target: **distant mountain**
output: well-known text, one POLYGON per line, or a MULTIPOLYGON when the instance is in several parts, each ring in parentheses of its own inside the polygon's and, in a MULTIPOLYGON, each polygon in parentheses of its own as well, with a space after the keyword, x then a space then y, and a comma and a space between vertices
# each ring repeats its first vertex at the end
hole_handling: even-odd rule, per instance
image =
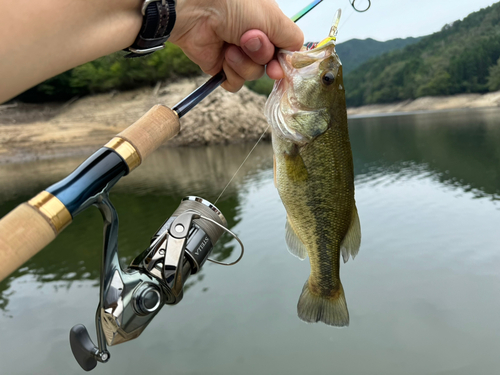
POLYGON ((401 49, 408 45, 415 44, 423 38, 421 37, 414 38, 412 37, 403 39, 399 38, 381 42, 370 38, 362 40, 358 39, 352 39, 337 45, 336 48, 338 54, 342 62, 344 76, 371 58, 378 56, 391 51, 401 49))
POLYGON ((422 38, 419 42, 407 46, 400 50, 394 50, 368 60, 345 76, 346 97, 348 106, 357 106, 365 104, 393 102, 427 96, 451 95, 461 93, 479 93, 500 90, 500 2, 472 14, 463 19, 444 26, 441 31, 422 38))
MULTIPOLYGON (((352 39, 337 45, 336 49, 342 63, 344 76, 371 58, 375 57, 387 52, 403 48, 411 44, 417 43, 422 37, 414 38, 410 37, 405 39, 400 38, 382 42, 369 38, 364 40, 356 39, 352 39)), ((245 82, 245 85, 251 90, 264 95, 268 96, 272 90, 275 81, 266 76, 254 81, 245 82)))

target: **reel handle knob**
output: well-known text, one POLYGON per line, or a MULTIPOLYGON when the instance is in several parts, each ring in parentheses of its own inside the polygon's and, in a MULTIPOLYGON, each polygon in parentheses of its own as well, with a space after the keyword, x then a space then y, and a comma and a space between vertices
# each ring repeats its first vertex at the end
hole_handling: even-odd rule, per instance
POLYGON ((80 324, 74 326, 70 331, 70 344, 73 355, 83 370, 89 371, 95 368, 98 360, 101 362, 106 362, 109 358, 109 353, 106 351, 102 353, 99 350, 93 343, 85 326, 80 324))

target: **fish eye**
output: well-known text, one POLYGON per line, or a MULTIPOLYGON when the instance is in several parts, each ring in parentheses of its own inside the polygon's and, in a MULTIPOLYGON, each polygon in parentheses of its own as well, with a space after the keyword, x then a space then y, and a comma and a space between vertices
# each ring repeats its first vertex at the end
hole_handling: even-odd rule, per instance
POLYGON ((332 71, 327 71, 322 77, 322 82, 326 85, 328 86, 334 83, 335 79, 335 77, 332 71))

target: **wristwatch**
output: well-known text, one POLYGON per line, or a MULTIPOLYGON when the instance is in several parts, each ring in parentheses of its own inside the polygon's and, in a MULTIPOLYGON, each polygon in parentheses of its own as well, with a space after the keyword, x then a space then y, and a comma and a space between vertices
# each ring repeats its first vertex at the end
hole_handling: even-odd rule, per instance
POLYGON ((125 56, 129 58, 143 56, 164 48, 164 43, 167 41, 174 26, 176 18, 175 7, 175 0, 145 0, 142 7, 143 21, 139 34, 133 44, 124 51, 131 52, 125 56))

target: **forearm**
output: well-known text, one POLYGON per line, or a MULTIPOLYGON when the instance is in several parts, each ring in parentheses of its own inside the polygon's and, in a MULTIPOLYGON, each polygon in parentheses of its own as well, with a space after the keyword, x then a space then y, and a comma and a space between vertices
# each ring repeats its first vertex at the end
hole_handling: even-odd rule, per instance
POLYGON ((130 46, 138 34, 142 20, 140 9, 142 0, 18 0, 16 1, 3 1, 0 10, 0 103, 5 101, 46 79, 76 66, 130 46))

